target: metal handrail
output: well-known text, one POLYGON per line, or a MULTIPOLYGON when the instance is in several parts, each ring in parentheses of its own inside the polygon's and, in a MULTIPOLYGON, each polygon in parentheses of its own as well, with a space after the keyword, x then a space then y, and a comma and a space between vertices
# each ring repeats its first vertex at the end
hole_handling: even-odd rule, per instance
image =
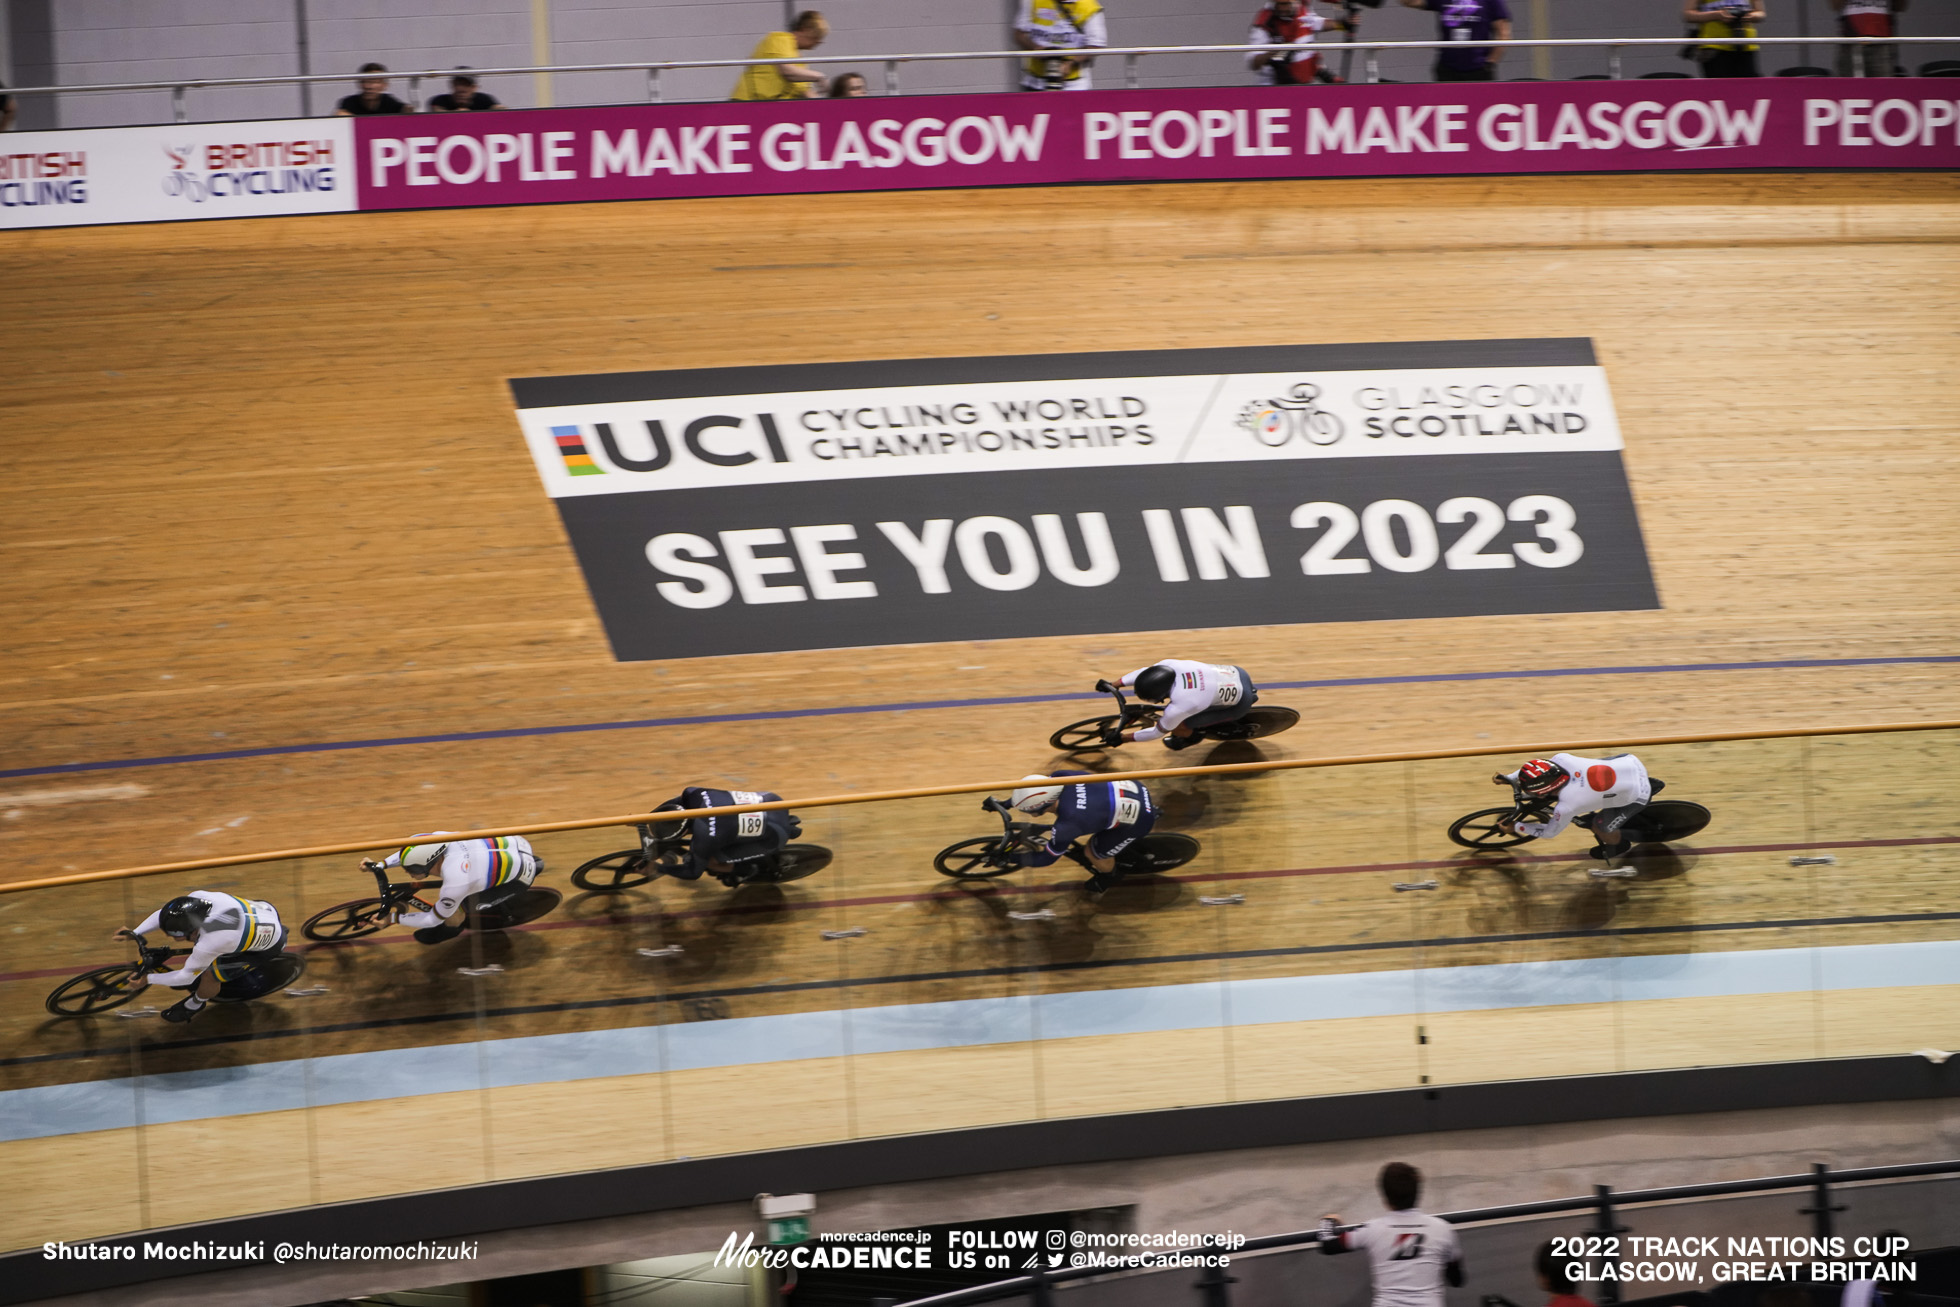
MULTIPOLYGON (((1960 1174, 1960 1159, 1838 1170, 1818 1164, 1810 1173, 1617 1192, 1601 1185, 1591 1195, 1437 1214, 1437 1218, 1456 1226, 1564 1213, 1595 1211, 1607 1203, 1616 1210, 1635 1205, 1793 1189, 1816 1189, 1821 1185, 1840 1185, 1932 1175, 1960 1174)), ((1022 1276, 901 1302, 898 1307, 965 1307, 1042 1287, 1079 1279, 1165 1273, 1155 1268, 1115 1269, 1105 1266, 1084 1266, 1045 1271, 1036 1276, 1022 1276)), ((1232 1251, 1236 1254, 1317 1245, 1322 1237, 1317 1229, 1249 1239, 1232 1251)))
MULTIPOLYGON (((659 73, 680 70, 795 65, 883 64, 887 94, 896 94, 898 64, 984 60, 1021 60, 1043 57, 1042 51, 1005 50, 995 51, 800 56, 774 59, 739 58, 471 68, 474 77, 642 71, 649 77, 649 100, 659 101, 659 73)), ((255 86, 307 86, 373 79, 407 79, 413 88, 425 79, 446 80, 458 71, 452 67, 376 74, 344 73, 235 78, 207 78, 7 88, 7 95, 47 95, 168 90, 172 93, 178 121, 184 121, 184 93, 189 90, 255 86)), ((1071 52, 1082 57, 1125 59, 1128 64, 1148 55, 1277 53, 1282 51, 1359 52, 1369 55, 1369 81, 1375 81, 1375 60, 1380 51, 1460 48, 1462 43, 1442 40, 1403 40, 1304 43, 1295 45, 1245 44, 1166 46, 1087 47, 1071 52)), ((1612 77, 1618 78, 1618 51, 1631 48, 1668 47, 1699 43, 1699 38, 1666 37, 1510 39, 1479 42, 1477 46, 1504 49, 1605 49, 1611 56, 1612 77)), ((1819 37, 1751 36, 1746 43, 1759 46, 1938 45, 1960 43, 1960 36, 1819 37)))

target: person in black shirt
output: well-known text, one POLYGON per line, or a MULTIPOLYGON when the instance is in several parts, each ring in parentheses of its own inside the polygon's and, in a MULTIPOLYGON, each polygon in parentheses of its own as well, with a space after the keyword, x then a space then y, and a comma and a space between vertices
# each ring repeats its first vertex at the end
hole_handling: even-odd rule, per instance
POLYGON ((451 92, 433 97, 428 105, 430 112, 462 112, 495 110, 505 108, 500 102, 491 96, 478 90, 476 78, 460 71, 451 78, 451 92))
POLYGON ((357 116, 383 114, 399 114, 413 112, 413 107, 386 93, 387 79, 382 77, 370 77, 365 74, 386 73, 385 65, 371 62, 363 65, 359 71, 363 76, 359 81, 360 93, 341 99, 335 111, 335 116, 357 116))
MULTIPOLYGON (((669 874, 681 880, 699 880, 705 871, 732 888, 768 867, 773 855, 802 833, 800 821, 784 810, 688 818, 690 839, 689 860, 684 866, 669 869, 669 874)), ((681 809, 695 809, 781 801, 775 792, 731 791, 691 785, 680 794, 656 807, 656 813, 681 809)), ((642 825, 642 837, 655 833, 642 825)))

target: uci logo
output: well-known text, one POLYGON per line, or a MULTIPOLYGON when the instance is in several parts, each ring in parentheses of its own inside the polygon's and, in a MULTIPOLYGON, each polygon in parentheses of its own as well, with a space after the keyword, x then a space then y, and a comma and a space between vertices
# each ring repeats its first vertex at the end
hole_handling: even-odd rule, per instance
MULTIPOLYGON (((693 459, 718 467, 731 468, 745 466, 766 457, 777 464, 791 461, 772 414, 760 413, 748 419, 722 413, 695 418, 680 429, 678 443, 693 459)), ((599 445, 611 466, 624 471, 646 473, 661 471, 673 462, 676 448, 662 419, 644 421, 645 443, 633 438, 632 443, 641 447, 629 453, 609 422, 591 424, 599 445)), ((584 457, 587 465, 593 463, 576 428, 552 428, 571 471, 580 472, 572 463, 573 457, 584 457)))

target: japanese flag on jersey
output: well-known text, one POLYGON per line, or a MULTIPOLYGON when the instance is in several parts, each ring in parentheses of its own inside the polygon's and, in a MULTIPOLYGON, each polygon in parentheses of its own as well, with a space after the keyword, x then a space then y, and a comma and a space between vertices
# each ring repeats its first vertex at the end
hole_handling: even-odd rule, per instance
POLYGON ((1411 1208, 1379 1217, 1349 1231, 1345 1237, 1348 1247, 1367 1251, 1370 1260, 1373 1286, 1372 1307, 1444 1307, 1445 1267, 1462 1256, 1455 1229, 1442 1220, 1411 1208))

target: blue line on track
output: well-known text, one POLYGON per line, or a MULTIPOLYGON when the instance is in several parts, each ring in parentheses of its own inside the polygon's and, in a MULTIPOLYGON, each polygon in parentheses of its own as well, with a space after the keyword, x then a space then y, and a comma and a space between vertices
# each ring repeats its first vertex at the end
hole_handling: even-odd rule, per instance
MULTIPOLYGON (((69 774, 279 756, 595 732, 944 709, 989 707, 1102 699, 1097 693, 1071 693, 805 708, 572 724, 303 744, 132 759, 80 762, 0 771, 0 779, 69 774)), ((1938 656, 1807 659, 1668 665, 1535 669, 1504 671, 1429 674, 1260 683, 1263 690, 1334 689, 1399 684, 1469 682, 1515 679, 1825 668, 1864 666, 1960 663, 1960 655, 1938 656)))

